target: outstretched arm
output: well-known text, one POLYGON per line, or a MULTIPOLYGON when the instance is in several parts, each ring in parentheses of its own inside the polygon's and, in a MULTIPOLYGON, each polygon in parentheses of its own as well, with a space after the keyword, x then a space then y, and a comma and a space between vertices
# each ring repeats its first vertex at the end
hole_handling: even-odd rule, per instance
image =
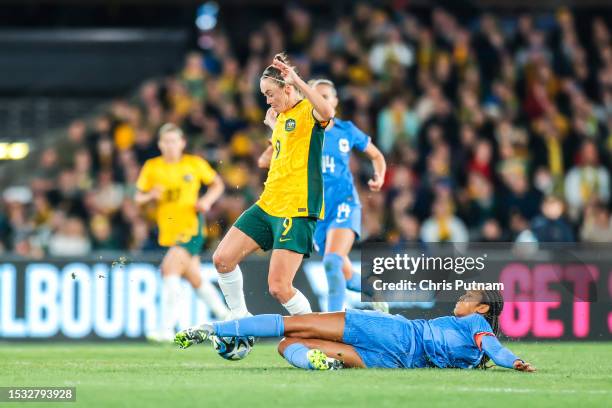
POLYGON ((508 349, 502 346, 497 337, 490 335, 482 336, 481 344, 483 350, 487 355, 495 364, 503 367, 520 371, 532 372, 536 371, 535 367, 519 358, 508 349))
POLYGON ((367 182, 371 191, 379 191, 382 187, 384 182, 386 171, 386 162, 384 157, 381 151, 371 142, 369 142, 364 152, 368 157, 371 161, 374 169, 374 174, 372 179, 367 182))

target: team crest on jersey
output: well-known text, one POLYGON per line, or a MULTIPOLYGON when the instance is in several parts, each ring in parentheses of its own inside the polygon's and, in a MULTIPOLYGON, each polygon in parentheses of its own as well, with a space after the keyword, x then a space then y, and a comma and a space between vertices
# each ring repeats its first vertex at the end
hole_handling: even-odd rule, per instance
POLYGON ((348 153, 350 151, 350 147, 349 142, 346 138, 343 138, 339 139, 339 148, 340 152, 344 153, 348 153))
POLYGON ((291 119, 287 119, 285 123, 285 131, 289 132, 295 130, 296 126, 296 122, 295 120, 290 118, 291 119))
POLYGON ((186 182, 191 182, 193 180, 193 176, 190 174, 186 174, 183 176, 183 180, 186 182))

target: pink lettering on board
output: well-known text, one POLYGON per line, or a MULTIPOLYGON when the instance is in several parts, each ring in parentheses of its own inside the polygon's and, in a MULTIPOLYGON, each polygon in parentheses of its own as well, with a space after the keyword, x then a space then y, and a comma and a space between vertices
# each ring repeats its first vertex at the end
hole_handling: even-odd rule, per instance
POLYGON ((558 308, 561 303, 561 298, 559 293, 550 289, 548 284, 561 281, 562 275, 562 271, 560 265, 546 264, 540 264, 535 266, 533 273, 534 275, 534 301, 533 305, 534 309, 533 322, 533 335, 537 337, 548 338, 557 338, 563 335, 564 328, 563 323, 559 320, 549 320, 549 310, 558 308))
POLYGON ((574 295, 573 304, 573 332, 576 337, 582 338, 588 336, 590 329, 590 302, 598 299, 591 299, 589 291, 593 282, 597 281, 599 277, 599 271, 595 265, 573 264, 567 266, 565 272, 565 278, 573 283, 573 290, 574 295))
POLYGON ((517 263, 507 264, 500 274, 499 282, 504 283, 504 292, 505 306, 500 318, 500 327, 503 333, 508 336, 518 338, 527 336, 531 327, 532 315, 532 310, 530 302, 530 295, 532 283, 530 270, 525 264, 517 263))

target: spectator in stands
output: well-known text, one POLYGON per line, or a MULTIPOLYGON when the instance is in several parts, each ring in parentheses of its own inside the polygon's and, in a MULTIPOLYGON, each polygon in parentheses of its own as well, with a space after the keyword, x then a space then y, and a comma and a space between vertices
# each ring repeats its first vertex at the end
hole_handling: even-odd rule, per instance
POLYGON ((84 191, 90 190, 93 186, 93 182, 92 165, 91 156, 89 152, 86 148, 82 148, 75 152, 74 160, 74 164, 73 168, 76 180, 77 185, 79 190, 84 191))
POLYGON ((587 242, 591 242, 608 243, 612 242, 612 219, 608 207, 600 202, 595 202, 595 203, 588 205, 585 210, 584 221, 580 234, 581 240, 587 242))
POLYGON ((101 171, 98 176, 98 180, 94 196, 94 207, 97 213, 112 215, 118 210, 123 200, 124 195, 123 188, 119 183, 114 182, 110 171, 101 171))
POLYGON ((421 231, 421 240, 425 242, 468 242, 469 238, 467 229, 463 221, 454 215, 453 204, 450 199, 444 198, 438 198, 433 205, 432 217, 429 218, 423 223, 421 231))
POLYGON ((150 238, 150 229, 146 222, 142 220, 138 219, 131 224, 130 239, 127 244, 127 248, 132 251, 144 251, 155 250, 159 251, 160 248, 156 240, 150 238))
POLYGON ((542 202, 541 211, 541 215, 535 217, 531 223, 531 230, 538 242, 575 242, 574 234, 570 225, 563 217, 565 206, 563 200, 556 196, 550 195, 545 198, 542 202))
POLYGON ((50 191, 56 183, 60 170, 59 160, 57 150, 57 148, 49 147, 44 149, 41 154, 35 170, 32 175, 33 179, 31 184, 34 191, 50 191))
POLYGON ((87 255, 91 250, 91 243, 86 230, 85 226, 80 218, 74 217, 68 217, 59 227, 59 229, 52 236, 49 243, 49 255, 56 257, 75 257, 87 255))
POLYGON ((540 213, 541 194, 530 186, 525 170, 520 166, 516 165, 502 169, 502 175, 507 189, 502 200, 503 207, 502 212, 502 218, 508 220, 513 213, 517 213, 529 221, 540 213))
POLYGON ((112 227, 108 218, 103 215, 96 215, 91 218, 90 227, 92 238, 91 242, 93 250, 118 250, 122 248, 119 243, 113 235, 112 227))
POLYGON ((493 181, 493 171, 492 162, 493 155, 491 143, 486 140, 482 139, 477 141, 474 147, 474 152, 472 160, 468 163, 468 171, 478 174, 489 181, 493 181))
POLYGON ((77 151, 85 146, 86 140, 85 141, 86 133, 86 123, 81 120, 75 120, 69 126, 67 132, 67 138, 63 140, 58 147, 57 151, 59 155, 59 162, 61 167, 65 168, 73 166, 74 162, 74 158, 77 151))
POLYGON ((485 222, 499 217, 500 205, 498 197, 495 195, 493 183, 481 173, 474 172, 470 172, 468 176, 468 180, 464 195, 460 199, 465 201, 460 209, 460 213, 464 219, 471 228, 480 229, 485 222))
POLYGON ((370 66, 374 73, 378 75, 383 75, 391 63, 397 63, 404 67, 410 67, 414 62, 414 52, 402 39, 401 32, 396 27, 390 26, 384 34, 384 39, 374 45, 370 52, 369 59, 370 66))
POLYGON ((33 232, 34 226, 28 217, 28 206, 32 199, 32 193, 28 188, 20 187, 12 187, 5 190, 2 195, 5 207, 6 218, 0 221, 0 237, 3 237, 4 245, 8 250, 12 250, 23 256, 27 256, 29 252, 29 238, 33 232))
POLYGON ((397 242, 395 246, 398 250, 410 244, 418 244, 421 240, 419 232, 420 230, 420 224, 417 218, 407 214, 405 214, 398 217, 397 219, 397 225, 398 235, 397 242))
POLYGON ((597 146, 592 140, 586 140, 583 144, 580 151, 580 161, 578 165, 570 169, 565 179, 565 196, 570 208, 570 216, 576 219, 585 205, 592 201, 600 201, 607 204, 610 197, 610 174, 608 168, 600 164, 597 146))
MULTIPOLYGON (((199 102, 204 100, 206 96, 205 91, 204 81, 206 77, 206 72, 204 69, 204 62, 201 53, 197 52, 191 52, 187 54, 184 68, 181 74, 182 81, 192 98, 199 102)), ((143 88, 142 93, 144 97, 143 100, 149 101, 149 105, 155 105, 157 94, 157 90, 152 82, 148 88, 143 88)))
POLYGON ((339 116, 351 120, 373 137, 386 156, 390 168, 384 192, 374 194, 363 188, 371 173, 366 162, 358 159, 351 163, 364 211, 363 240, 467 240, 495 241, 513 239, 527 229, 543 239, 569 240, 571 234, 587 241, 609 240, 610 173, 612 153, 612 37, 605 18, 565 9, 542 13, 541 19, 507 12, 484 13, 464 23, 442 8, 396 13, 369 3, 360 3, 337 19, 330 13, 325 20, 315 19, 308 7, 289 5, 282 21, 263 20, 256 31, 232 39, 219 28, 201 43, 207 49, 188 53, 177 73, 145 80, 133 98, 118 97, 88 124, 81 118, 71 123, 62 142, 40 152, 30 187, 34 197, 18 209, 6 202, 0 210, 0 248, 34 256, 52 244, 49 237, 60 232, 64 218, 79 219, 94 249, 113 247, 136 250, 156 249, 155 228, 131 209, 134 177, 143 161, 158 154, 154 134, 162 123, 175 120, 188 135, 190 148, 213 164, 232 188, 210 213, 209 247, 260 193, 263 175, 252 159, 265 149, 269 133, 262 123, 265 110, 258 90, 258 76, 270 56, 287 48, 295 59, 303 76, 328 76, 336 83, 343 110, 339 116), (559 215, 559 205, 551 196, 566 197, 568 218, 559 215))
POLYGON ((478 235, 474 238, 481 242, 497 242, 508 241, 499 222, 496 219, 492 218, 487 220, 483 223, 478 235))
POLYGON ((403 95, 397 95, 391 101, 388 106, 379 113, 378 120, 378 145, 385 154, 389 154, 394 146, 398 143, 405 143, 412 147, 416 146, 417 142, 416 138, 418 133, 419 121, 415 113, 409 110, 407 102, 403 95))

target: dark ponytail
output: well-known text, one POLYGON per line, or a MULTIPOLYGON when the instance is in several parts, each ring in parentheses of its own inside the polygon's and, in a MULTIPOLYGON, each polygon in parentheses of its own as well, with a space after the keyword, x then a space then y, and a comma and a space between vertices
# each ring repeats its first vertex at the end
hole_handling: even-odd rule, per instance
MULTIPOLYGON (((500 332, 499 322, 499 318, 504 306, 504 300, 501 292, 497 290, 486 290, 481 292, 481 298, 480 304, 485 304, 489 306, 489 310, 483 316, 490 325, 495 336, 499 336, 500 332)), ((484 355, 477 367, 483 369, 489 368, 485 364, 490 360, 488 356, 484 355)))

